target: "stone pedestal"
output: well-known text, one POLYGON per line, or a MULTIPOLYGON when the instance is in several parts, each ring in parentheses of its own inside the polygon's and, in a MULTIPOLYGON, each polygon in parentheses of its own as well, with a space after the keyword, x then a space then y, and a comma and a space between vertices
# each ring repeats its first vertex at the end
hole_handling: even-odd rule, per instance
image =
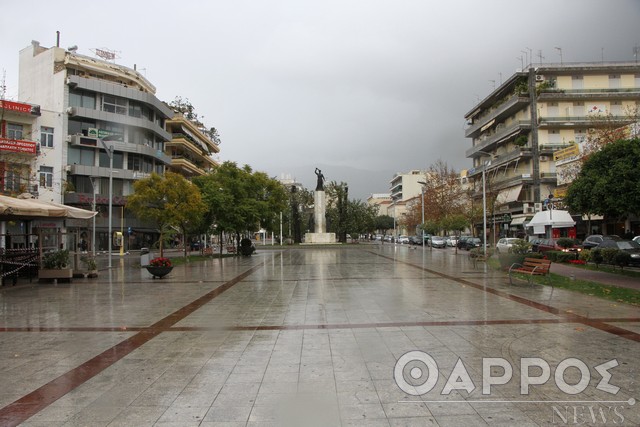
POLYGON ((305 244, 327 244, 336 243, 336 237, 335 233, 326 233, 326 196, 324 191, 315 191, 314 198, 314 233, 305 233, 305 244))

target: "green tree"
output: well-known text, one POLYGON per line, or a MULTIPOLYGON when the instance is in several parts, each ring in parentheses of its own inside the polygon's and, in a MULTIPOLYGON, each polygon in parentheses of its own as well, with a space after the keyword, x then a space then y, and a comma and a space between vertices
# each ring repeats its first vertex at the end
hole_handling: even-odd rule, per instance
POLYGON ((375 230, 379 230, 383 235, 386 235, 386 230, 393 229, 394 225, 394 221, 393 217, 386 215, 380 215, 375 218, 374 224, 375 230))
MULTIPOLYGON (((194 178, 194 182, 200 189, 210 217, 215 223, 217 232, 222 236, 223 232, 234 233, 238 245, 241 233, 257 231, 262 226, 268 231, 275 231, 276 226, 279 222, 279 216, 287 207, 287 195, 285 189, 277 180, 270 178, 262 172, 253 172, 250 166, 246 165, 240 169, 235 162, 227 161, 206 175, 194 178)), ((223 243, 221 238, 221 248, 223 243)))
POLYGON ((631 214, 640 215, 640 174, 638 174, 638 166, 640 162, 640 140, 635 139, 631 140, 621 140, 607 144, 599 151, 592 154, 585 162, 578 176, 569 187, 565 201, 573 212, 603 215, 614 218, 621 218, 631 214))
MULTIPOLYGON (((134 193, 127 198, 127 207, 141 220, 153 222, 157 225, 160 233, 159 242, 160 256, 163 256, 164 244, 164 238, 170 226, 180 227, 186 242, 188 225, 194 223, 206 212, 199 189, 181 175, 171 172, 166 172, 163 176, 153 172, 149 178, 142 179, 134 183, 134 193)), ((186 243, 185 245, 185 257, 186 255, 186 243)))

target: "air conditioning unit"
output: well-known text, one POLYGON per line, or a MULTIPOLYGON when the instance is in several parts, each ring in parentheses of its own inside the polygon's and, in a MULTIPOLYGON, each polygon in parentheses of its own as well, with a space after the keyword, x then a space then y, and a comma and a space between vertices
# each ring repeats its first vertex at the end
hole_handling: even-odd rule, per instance
POLYGON ((545 81, 545 76, 543 75, 536 75, 536 80, 537 82, 541 82, 545 81))
POLYGON ((541 212, 542 210, 542 203, 534 203, 534 212, 541 212))
POLYGON ((77 111, 75 107, 69 107, 66 109, 66 113, 70 116, 72 116, 76 115, 77 111))
POLYGON ((77 83, 72 81, 70 77, 67 77, 66 79, 66 83, 68 86, 75 87, 77 86, 77 83))
POLYGON ((526 213, 535 213, 535 208, 530 206, 525 206, 523 210, 525 214, 526 213))
POLYGON ((67 135, 65 139, 67 141, 65 142, 71 143, 73 139, 73 135, 67 135))
POLYGON ((67 172, 71 172, 71 165, 65 165, 64 167, 64 171, 67 172))

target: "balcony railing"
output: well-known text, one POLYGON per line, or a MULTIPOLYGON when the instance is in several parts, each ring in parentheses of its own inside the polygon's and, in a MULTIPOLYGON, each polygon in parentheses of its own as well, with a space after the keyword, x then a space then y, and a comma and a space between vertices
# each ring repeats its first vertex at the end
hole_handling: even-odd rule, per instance
POLYGON ((530 100, 526 97, 522 97, 514 95, 496 108, 487 112, 475 121, 477 122, 466 129, 465 136, 468 137, 473 137, 475 133, 479 131, 482 127, 489 123, 493 119, 497 119, 501 116, 505 115, 510 115, 510 110, 523 104, 527 104, 530 100))
POLYGON ((466 157, 471 157, 479 151, 482 151, 508 137, 515 136, 515 133, 522 130, 526 130, 531 128, 531 122, 528 120, 521 120, 515 122, 509 126, 502 129, 469 149, 465 153, 466 157))

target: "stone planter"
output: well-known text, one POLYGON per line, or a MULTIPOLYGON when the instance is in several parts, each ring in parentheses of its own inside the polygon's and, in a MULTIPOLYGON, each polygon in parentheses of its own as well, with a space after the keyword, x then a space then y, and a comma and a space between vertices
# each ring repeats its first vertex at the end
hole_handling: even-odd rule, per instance
POLYGON ((66 280, 71 281, 73 274, 73 269, 69 268, 57 269, 47 269, 41 268, 38 272, 38 280, 66 280))
POLYGON ((153 266, 147 265, 149 266, 145 266, 145 267, 149 273, 154 277, 152 278, 161 278, 167 275, 172 271, 173 267, 173 266, 166 267, 164 266, 153 266))

